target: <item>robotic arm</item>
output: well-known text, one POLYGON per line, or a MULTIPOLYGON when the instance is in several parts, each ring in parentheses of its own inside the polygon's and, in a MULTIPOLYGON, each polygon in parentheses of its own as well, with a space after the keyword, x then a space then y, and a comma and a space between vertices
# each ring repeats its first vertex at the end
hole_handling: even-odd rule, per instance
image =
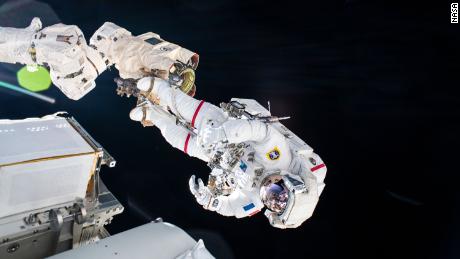
POLYGON ((179 69, 181 73, 185 67, 188 68, 197 69, 199 58, 197 54, 179 46, 161 39, 159 35, 154 33, 150 32, 137 36, 132 36, 130 32, 110 22, 106 22, 103 26, 98 29, 90 39, 90 47, 96 50, 105 61, 107 65, 113 65, 119 70, 121 78, 130 78, 139 79, 148 76, 155 76, 167 80, 171 74, 177 75, 179 69))
POLYGON ((0 62, 15 63, 20 63, 28 65, 28 69, 32 71, 38 65, 49 66, 51 78, 54 84, 68 97, 75 100, 79 99, 93 89, 95 85, 94 79, 107 68, 102 59, 96 51, 88 47, 81 31, 78 27, 58 24, 42 29, 41 21, 35 17, 28 28, 23 29, 9 28, 0 28, 0 62))
MULTIPOLYGON (((156 34, 150 32, 139 36, 132 36, 130 32, 112 23, 106 23, 94 33, 88 46, 81 30, 77 26, 71 25, 57 24, 42 29, 42 24, 38 18, 34 18, 29 27, 22 29, 0 27, 0 62, 25 64, 32 70, 38 65, 49 66, 52 82, 70 99, 78 100, 92 90, 95 86, 95 79, 110 66, 114 65, 119 70, 121 78, 132 78, 137 79, 149 75, 154 75, 167 79, 174 74, 181 73, 187 68, 196 69, 198 62, 198 55, 190 51, 163 40, 156 34)), ((194 87, 193 82, 188 88, 194 87)), ((185 89, 189 92, 194 89, 185 89)))

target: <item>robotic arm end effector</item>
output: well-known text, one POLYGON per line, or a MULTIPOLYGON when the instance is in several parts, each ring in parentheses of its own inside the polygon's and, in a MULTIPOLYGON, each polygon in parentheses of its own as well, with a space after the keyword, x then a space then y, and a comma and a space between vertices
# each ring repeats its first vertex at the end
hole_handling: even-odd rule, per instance
POLYGON ((49 67, 52 81, 67 97, 74 100, 78 100, 94 88, 96 77, 106 69, 106 65, 102 60, 99 54, 87 46, 84 36, 80 29, 76 26, 72 25, 56 24, 42 29, 42 24, 39 18, 34 18, 29 26, 23 29, 13 28, 0 28, 0 62, 25 64, 31 72, 38 65, 49 67))

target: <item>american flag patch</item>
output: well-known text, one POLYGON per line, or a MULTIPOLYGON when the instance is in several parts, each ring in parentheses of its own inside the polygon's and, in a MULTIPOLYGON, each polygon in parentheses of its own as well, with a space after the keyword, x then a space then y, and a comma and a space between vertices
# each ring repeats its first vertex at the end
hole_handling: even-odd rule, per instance
POLYGON ((249 204, 243 207, 244 210, 247 211, 248 211, 255 207, 256 206, 252 203, 249 204))

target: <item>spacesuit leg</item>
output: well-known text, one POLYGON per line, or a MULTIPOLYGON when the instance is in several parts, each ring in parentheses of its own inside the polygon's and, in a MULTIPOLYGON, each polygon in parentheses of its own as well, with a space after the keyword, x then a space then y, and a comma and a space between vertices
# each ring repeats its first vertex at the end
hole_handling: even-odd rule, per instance
POLYGON ((164 112, 160 107, 151 105, 145 110, 146 114, 144 115, 143 107, 138 107, 132 110, 130 114, 131 119, 136 121, 140 121, 144 119, 153 123, 161 132, 163 136, 169 144, 176 148, 181 150, 190 156, 198 158, 206 162, 210 160, 204 152, 197 144, 196 137, 191 135, 186 129, 182 127, 177 125, 173 118, 166 116, 164 112))
POLYGON ((143 91, 148 91, 153 83, 153 94, 159 99, 160 105, 169 107, 172 112, 181 117, 191 124, 195 128, 199 129, 203 126, 210 120, 220 124, 226 121, 227 117, 221 109, 211 103, 205 102, 202 100, 198 100, 188 95, 177 89, 172 88, 168 82, 159 78, 147 77, 149 78, 144 78, 139 81, 137 87, 143 91))

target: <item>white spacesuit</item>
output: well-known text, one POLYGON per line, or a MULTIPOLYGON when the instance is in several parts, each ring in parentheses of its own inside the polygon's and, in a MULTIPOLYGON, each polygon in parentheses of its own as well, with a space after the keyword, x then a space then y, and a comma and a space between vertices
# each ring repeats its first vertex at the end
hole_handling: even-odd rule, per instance
POLYGON ((265 213, 273 226, 281 228, 295 228, 311 216, 324 186, 326 168, 320 157, 314 153, 310 147, 301 141, 294 143, 269 122, 255 119, 240 119, 231 117, 228 113, 209 103, 197 100, 170 86, 168 82, 159 78, 145 77, 136 84, 139 90, 153 94, 158 105, 147 103, 132 110, 130 115, 131 119, 158 127, 165 138, 173 147, 180 149, 189 155, 207 162, 213 168, 207 186, 199 178, 197 184, 193 175, 190 180, 190 190, 195 195, 197 202, 205 208, 226 216, 244 217, 253 215, 260 211, 264 206, 268 208, 265 213), (184 120, 197 131, 196 135, 188 129, 177 124, 177 117, 184 120), (171 111, 175 116, 170 116, 165 110, 171 111), (239 157, 237 151, 235 144, 239 144, 239 157), (295 143, 302 148, 296 149, 295 143), (215 159, 218 154, 219 160, 215 159))
POLYGON ((309 146, 276 120, 271 120, 270 113, 253 100, 237 99, 224 109, 191 97, 195 93, 193 72, 189 78, 185 77, 185 71, 194 70, 198 63, 198 54, 163 40, 153 32, 133 37, 130 32, 112 23, 105 23, 92 37, 88 46, 79 27, 59 24, 41 29, 41 21, 36 17, 26 29, 0 28, 0 62, 22 63, 33 69, 37 64, 49 67, 53 83, 69 98, 77 100, 93 89, 96 77, 110 66, 115 65, 122 78, 135 80, 140 95, 146 98, 130 114, 130 118, 147 126, 156 125, 170 145, 206 162, 213 168, 206 186, 200 178, 196 183, 194 175, 190 179, 190 190, 203 207, 226 216, 244 217, 254 215, 266 206, 265 214, 273 226, 280 228, 296 228, 312 215, 324 186, 326 167, 320 158, 309 146))

